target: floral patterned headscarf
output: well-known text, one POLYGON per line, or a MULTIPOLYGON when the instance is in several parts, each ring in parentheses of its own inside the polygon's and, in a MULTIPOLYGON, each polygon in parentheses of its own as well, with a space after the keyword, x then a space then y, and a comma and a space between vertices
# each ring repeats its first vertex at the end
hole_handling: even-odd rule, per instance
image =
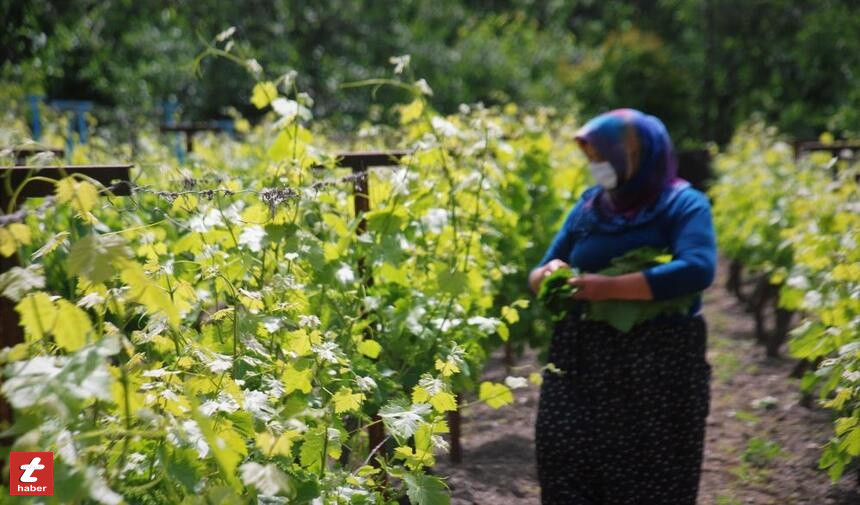
POLYGON ((631 108, 620 108, 597 116, 590 120, 576 132, 575 139, 590 143, 600 155, 613 166, 618 177, 618 184, 614 189, 601 192, 599 199, 601 210, 614 214, 633 215, 640 209, 657 199, 665 188, 685 182, 677 177, 677 163, 672 142, 666 128, 660 119, 631 108))

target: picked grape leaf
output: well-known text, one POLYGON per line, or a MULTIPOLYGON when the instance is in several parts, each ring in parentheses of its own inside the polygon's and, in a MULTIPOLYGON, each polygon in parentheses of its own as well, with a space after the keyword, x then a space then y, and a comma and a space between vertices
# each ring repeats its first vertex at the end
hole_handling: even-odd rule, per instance
POLYGON ((561 267, 542 279, 538 294, 538 299, 545 305, 552 315, 553 320, 557 321, 563 319, 570 307, 573 301, 571 298, 572 294, 578 290, 578 287, 569 284, 568 280, 576 274, 576 270, 566 267, 561 267))
MULTIPOLYGON (((606 322, 622 332, 628 332, 637 324, 654 318, 661 315, 680 314, 686 314, 698 293, 691 294, 665 300, 610 300, 590 302, 586 314, 587 319, 606 322)), ((666 262, 671 261, 671 253, 666 250, 647 246, 634 249, 612 260, 609 267, 597 272, 604 275, 620 275, 640 271, 666 262)))

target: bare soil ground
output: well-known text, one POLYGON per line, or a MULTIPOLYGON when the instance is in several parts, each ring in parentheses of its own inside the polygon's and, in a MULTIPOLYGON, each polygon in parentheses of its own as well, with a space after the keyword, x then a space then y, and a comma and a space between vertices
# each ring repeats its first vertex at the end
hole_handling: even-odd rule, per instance
MULTIPOLYGON (((799 381, 788 377, 796 361, 790 358, 768 359, 763 348, 754 343, 752 319, 723 287, 725 266, 721 265, 716 282, 705 294, 704 310, 709 330, 708 360, 713 367, 710 413, 707 423, 706 444, 698 504, 706 505, 860 505, 860 488, 857 484, 857 470, 847 470, 839 482, 832 484, 826 474, 816 467, 821 448, 831 435, 831 413, 817 406, 808 409, 800 404, 799 381)), ((495 410, 481 403, 464 409, 462 430, 463 462, 455 467, 441 454, 436 472, 445 477, 452 490, 454 505, 540 505, 540 493, 534 458, 534 428, 539 392, 537 386, 515 390, 515 405, 495 410)), ((526 376, 540 367, 533 349, 518 358, 513 371, 504 366, 501 352, 495 354, 485 373, 485 380, 502 381, 508 375, 526 376)))

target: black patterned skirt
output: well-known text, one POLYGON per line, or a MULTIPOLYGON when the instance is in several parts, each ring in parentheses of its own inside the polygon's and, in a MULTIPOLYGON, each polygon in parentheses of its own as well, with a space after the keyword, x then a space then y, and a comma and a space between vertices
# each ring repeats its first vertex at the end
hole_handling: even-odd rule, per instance
POLYGON ((535 430, 537 465, 543 505, 694 505, 697 497, 703 454, 706 419, 709 411, 711 366, 706 359, 707 328, 703 316, 680 316, 641 323, 625 334, 602 322, 580 320, 575 311, 555 325, 547 359, 564 373, 544 371, 535 430))

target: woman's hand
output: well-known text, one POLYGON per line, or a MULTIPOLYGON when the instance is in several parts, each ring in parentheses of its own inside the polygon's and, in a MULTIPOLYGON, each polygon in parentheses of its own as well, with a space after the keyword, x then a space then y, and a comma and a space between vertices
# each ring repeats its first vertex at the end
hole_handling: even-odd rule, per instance
POLYGON ((545 277, 555 271, 561 268, 565 267, 570 268, 568 264, 561 260, 557 259, 553 259, 547 263, 544 267, 544 271, 541 275, 541 278, 545 277))
POLYGON ((577 277, 573 277, 568 281, 571 285, 578 286, 579 290, 571 296, 576 299, 592 301, 600 301, 612 299, 627 300, 650 300, 654 298, 647 280, 641 271, 617 276, 609 276, 598 274, 585 273, 577 277))
POLYGON ((563 267, 569 267, 569 265, 563 261, 558 259, 553 259, 540 268, 536 268, 530 273, 528 281, 532 290, 536 295, 539 289, 542 279, 556 270, 563 267))
POLYGON ((613 298, 615 277, 598 274, 586 273, 579 276, 572 277, 567 281, 570 285, 580 288, 571 296, 576 299, 592 301, 601 301, 613 298))

